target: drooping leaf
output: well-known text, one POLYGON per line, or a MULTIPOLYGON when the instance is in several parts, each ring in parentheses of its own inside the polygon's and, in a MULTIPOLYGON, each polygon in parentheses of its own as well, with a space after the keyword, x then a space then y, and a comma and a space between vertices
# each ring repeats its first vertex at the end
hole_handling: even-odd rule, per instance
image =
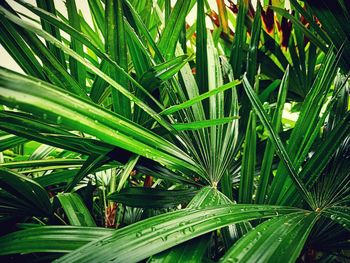
MULTIPOLYGON (((120 116, 109 112, 104 109, 72 95, 73 94, 67 94, 48 84, 44 83, 39 84, 33 79, 2 69, 0 74, 1 84, 0 82, 1 90, 0 101, 13 107, 20 104, 21 109, 36 113, 36 115, 42 116, 48 121, 55 122, 56 124, 86 132, 99 138, 104 141, 149 158, 157 159, 165 163, 170 163, 160 155, 156 156, 153 154, 157 152, 160 154, 160 149, 171 152, 178 152, 171 159, 175 158, 181 162, 178 158, 184 157, 190 163, 195 164, 187 154, 183 153, 180 149, 176 150, 176 146, 156 135, 136 124, 128 125, 130 121, 120 116), (137 151, 136 140, 140 141, 140 147, 137 151), (151 144, 155 147, 153 150, 144 143, 151 144), (29 91, 26 87, 31 87, 29 91), (141 144, 142 138, 145 138, 141 144), (127 137, 128 130, 130 133, 127 137), (42 103, 37 102, 42 101, 42 103)), ((169 154, 164 152, 165 156, 169 154)))
POLYGON ((275 216, 277 211, 280 215, 287 213, 295 212, 299 209, 271 206, 228 205, 227 205, 218 207, 192 210, 190 209, 185 209, 150 218, 119 230, 108 237, 92 242, 57 260, 57 262, 92 262, 104 262, 107 260, 118 262, 122 262, 126 260, 130 262, 136 262, 154 254, 160 252, 173 246, 214 230, 232 224, 260 218, 267 218, 275 216))
POLYGON ((51 204, 49 197, 45 189, 36 182, 26 177, 9 170, 0 167, 0 185, 1 189, 0 198, 0 207, 2 211, 2 214, 11 214, 11 211, 13 211, 17 214, 37 215, 42 216, 50 216, 52 211, 51 204), (18 204, 18 208, 23 208, 15 211, 18 204))
POLYGON ((298 20, 292 15, 287 11, 281 8, 277 7, 271 7, 274 11, 282 15, 291 20, 294 24, 296 26, 300 29, 301 29, 304 34, 319 47, 324 51, 327 51, 327 47, 323 40, 319 38, 314 34, 298 20))

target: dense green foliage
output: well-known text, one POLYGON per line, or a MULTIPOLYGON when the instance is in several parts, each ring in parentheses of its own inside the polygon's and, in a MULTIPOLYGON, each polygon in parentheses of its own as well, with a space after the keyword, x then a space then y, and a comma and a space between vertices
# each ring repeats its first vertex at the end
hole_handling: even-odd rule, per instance
POLYGON ((290 9, 286 9, 283 1, 258 1, 255 7, 249 0, 228 1, 180 0, 87 0, 90 14, 81 13, 77 0, 66 0, 63 14, 56 8, 54 0, 36 0, 36 6, 21 0, 0 1, 0 43, 25 73, 18 73, 0 66, 0 260, 14 262, 139 262, 342 262, 350 258, 350 116, 349 107, 350 39, 350 7, 348 1, 309 0, 305 1, 290 0, 290 9), (189 12, 196 14, 195 22, 188 25, 189 12))

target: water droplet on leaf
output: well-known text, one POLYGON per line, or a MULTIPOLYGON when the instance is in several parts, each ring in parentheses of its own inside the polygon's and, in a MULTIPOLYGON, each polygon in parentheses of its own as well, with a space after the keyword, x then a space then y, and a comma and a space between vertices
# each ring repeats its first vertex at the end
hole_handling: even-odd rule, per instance
POLYGON ((60 116, 58 116, 56 122, 58 123, 56 124, 61 124, 62 122, 62 117, 60 116))

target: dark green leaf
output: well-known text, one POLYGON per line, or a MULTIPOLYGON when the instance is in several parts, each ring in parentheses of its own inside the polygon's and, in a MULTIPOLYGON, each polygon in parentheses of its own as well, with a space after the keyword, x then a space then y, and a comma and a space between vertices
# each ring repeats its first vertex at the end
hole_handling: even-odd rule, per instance
POLYGON ((12 199, 14 200, 19 200, 20 203, 28 209, 25 211, 31 215, 40 215, 47 216, 51 215, 51 203, 48 195, 45 189, 44 189, 36 182, 28 178, 6 169, 0 167, 0 187, 9 194, 12 196, 1 194, 0 199, 2 199, 0 206, 6 206, 11 205, 12 202, 8 202, 12 199), (7 198, 5 203, 3 198, 7 198), (10 198, 10 200, 7 199, 10 198))
POLYGON ((111 193, 108 197, 109 200, 124 204, 128 206, 134 207, 149 208, 158 208, 173 207, 183 203, 185 203, 192 199, 192 198, 196 193, 196 191, 192 189, 186 190, 169 190, 150 188, 133 187, 131 188, 122 189, 119 193, 117 192, 111 193))
POLYGON ((232 224, 260 218, 267 218, 282 214, 295 212, 299 209, 271 206, 228 205, 227 205, 218 207, 192 210, 186 209, 168 213, 145 220, 124 228, 107 237, 92 242, 57 260, 57 262, 97 262, 116 261, 123 262, 126 260, 129 262, 136 262, 176 245, 219 228, 232 224))

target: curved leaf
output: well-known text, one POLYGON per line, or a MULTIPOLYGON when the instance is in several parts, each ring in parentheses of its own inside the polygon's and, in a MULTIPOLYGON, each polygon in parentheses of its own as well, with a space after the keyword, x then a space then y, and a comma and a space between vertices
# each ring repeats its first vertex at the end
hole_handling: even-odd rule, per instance
POLYGON ((109 112, 96 104, 90 103, 72 94, 66 93, 49 84, 32 79, 1 68, 0 71, 0 102, 13 107, 19 107, 23 110, 33 113, 37 116, 42 116, 47 121, 53 122, 61 126, 68 127, 74 130, 79 130, 95 136, 103 141, 141 155, 147 158, 154 159, 168 165, 189 171, 192 170, 201 175, 201 170, 188 155, 173 144, 139 125, 128 120, 116 114, 109 112))
POLYGON ((202 235, 202 236, 186 242, 175 247, 153 256, 146 262, 151 263, 180 263, 184 262, 189 263, 198 263, 202 262, 202 258, 204 254, 207 249, 210 238, 210 235, 202 235))
MULTIPOLYGON (((0 193, 0 204, 1 208, 10 208, 11 206, 16 207, 16 203, 18 203, 26 208, 26 212, 31 215, 42 215, 47 216, 51 215, 52 208, 51 207, 51 203, 48 195, 44 188, 43 188, 36 182, 28 178, 11 171, 1 168, 0 169, 0 188, 4 190, 0 193), (5 191, 9 194, 4 194, 3 191, 5 191)), ((20 209, 17 213, 21 213, 20 209)))
MULTIPOLYGON (((179 263, 184 261, 189 262, 202 262, 202 258, 208 246, 210 239, 210 235, 206 234, 176 246, 151 257, 149 262, 167 262, 172 263, 179 262, 179 263)), ((201 189, 191 201, 186 208, 192 208, 192 209, 209 207, 217 205, 228 204, 232 203, 227 197, 216 189, 210 186, 208 186, 201 189)))
POLYGON ((68 132, 54 125, 49 125, 43 121, 40 120, 32 115, 6 111, 0 111, 0 129, 16 135, 25 138, 49 145, 68 150, 89 155, 94 154, 105 154, 111 151, 115 148, 114 146, 91 138, 81 137, 73 133, 68 132))
POLYGON ((299 209, 285 207, 273 206, 235 205, 224 205, 220 207, 196 209, 184 209, 154 217, 141 221, 117 231, 113 234, 90 243, 59 259, 55 262, 104 262, 108 261, 115 262, 136 262, 181 243, 209 232, 232 224, 262 218, 266 218, 298 211, 299 209))
POLYGON ((114 230, 106 228, 94 227, 63 226, 62 226, 42 226, 38 227, 35 227, 19 231, 0 237, 0 255, 5 255, 19 253, 48 252, 55 252, 66 253, 74 250, 92 241, 109 235, 115 232, 114 230))
POLYGON ((271 219, 261 224, 251 231, 244 237, 239 240, 225 255, 220 261, 225 262, 275 262, 277 258, 279 262, 287 262, 294 263, 297 259, 304 245, 304 244, 318 217, 317 213, 310 213, 298 212, 271 219))

